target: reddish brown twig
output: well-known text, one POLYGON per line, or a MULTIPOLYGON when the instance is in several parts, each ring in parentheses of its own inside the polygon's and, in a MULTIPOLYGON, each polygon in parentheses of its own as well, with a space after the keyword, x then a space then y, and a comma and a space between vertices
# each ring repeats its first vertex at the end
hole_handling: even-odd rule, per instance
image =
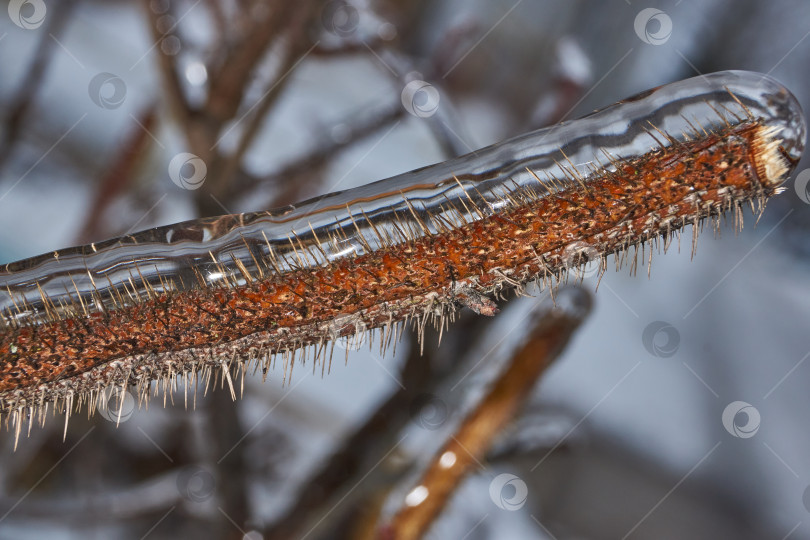
POLYGON ((761 151, 768 142, 757 123, 746 123, 618 165, 620 170, 590 179, 586 188, 573 179, 563 182, 554 196, 531 195, 493 215, 438 233, 383 247, 351 259, 340 259, 321 267, 300 269, 251 280, 244 286, 156 294, 148 300, 119 310, 6 330, 0 337, 0 399, 6 412, 47 400, 69 399, 111 383, 140 382, 142 392, 148 381, 181 372, 219 367, 222 358, 244 360, 293 350, 365 328, 384 327, 409 318, 436 317, 436 309, 453 310, 460 286, 486 295, 541 276, 547 280, 566 269, 566 248, 574 241, 590 245, 603 256, 658 236, 758 197, 768 196, 777 189, 782 177, 769 180, 761 151), (662 212, 669 217, 663 222, 650 217, 662 212), (692 194, 701 192, 701 205, 696 205, 692 194))
POLYGON ((380 529, 379 538, 387 540, 408 540, 420 538, 440 513, 463 478, 478 467, 496 435, 512 420, 529 396, 538 378, 565 347, 573 334, 590 310, 590 297, 582 288, 561 291, 563 305, 569 305, 568 309, 557 308, 545 309, 535 314, 532 330, 526 342, 514 355, 510 364, 472 411, 464 418, 456 431, 435 456, 417 484, 409 493, 398 513, 380 529))

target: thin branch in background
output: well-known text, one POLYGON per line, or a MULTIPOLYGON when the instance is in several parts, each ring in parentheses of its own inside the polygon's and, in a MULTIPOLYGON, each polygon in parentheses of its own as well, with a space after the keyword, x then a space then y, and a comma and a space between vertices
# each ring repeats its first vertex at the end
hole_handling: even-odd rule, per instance
MULTIPOLYGON (((420 392, 427 392, 439 379, 431 369, 433 363, 434 349, 428 349, 423 356, 417 342, 413 338, 399 377, 402 386, 380 405, 363 424, 345 439, 337 449, 324 461, 324 465, 301 484, 296 498, 286 513, 262 533, 265 540, 284 540, 319 530, 326 530, 333 521, 325 523, 327 515, 333 511, 335 503, 388 452, 397 436, 410 419, 410 405, 420 392)), ((360 498, 368 490, 358 490, 353 500, 360 498)), ((350 502, 342 500, 341 505, 350 509, 350 502)))
POLYGON ((575 331, 581 324, 590 311, 591 297, 583 288, 560 289, 555 307, 542 306, 535 316, 531 333, 526 343, 516 352, 508 366, 486 394, 461 422, 457 430, 433 458, 417 484, 410 490, 397 514, 381 528, 380 537, 392 540, 405 540, 421 538, 445 506, 464 477, 478 467, 496 436, 515 416, 530 396, 536 382, 553 360, 562 353, 575 331))
MULTIPOLYGON (((249 8, 253 17, 250 28, 246 29, 244 36, 230 36, 240 39, 222 64, 211 72, 210 78, 211 84, 204 108, 206 113, 216 125, 221 126, 234 117, 243 100, 251 76, 273 41, 283 34, 292 13, 296 11, 296 3, 276 0, 263 4, 255 4, 249 8)), ((304 4, 312 3, 308 0, 304 4)))
POLYGON ((239 540, 244 537, 231 522, 235 523, 242 527, 249 520, 251 511, 249 502, 244 453, 245 447, 243 443, 244 431, 241 426, 237 407, 226 388, 215 388, 209 397, 206 409, 206 415, 210 428, 206 433, 207 443, 212 450, 215 459, 216 472, 219 478, 215 485, 219 496, 219 515, 215 517, 220 529, 217 538, 231 538, 239 540))
MULTIPOLYGON (((406 107, 410 107, 416 115, 426 122, 445 158, 457 157, 475 150, 470 144, 468 137, 457 121, 458 117, 452 102, 444 91, 439 79, 428 74, 425 81, 418 81, 414 78, 419 72, 417 64, 408 56, 390 47, 381 50, 379 57, 386 67, 385 72, 401 90, 408 88, 409 84, 417 83, 419 90, 410 96, 411 103, 403 103, 406 107), (420 99, 424 99, 424 103, 416 103, 420 99)), ((407 95, 403 93, 403 99, 408 100, 407 95)))
POLYGON ((224 45, 228 35, 229 21, 220 0, 206 0, 206 4, 209 8, 214 24, 213 26, 215 34, 214 42, 220 47, 224 45))
POLYGON ((83 494, 81 510, 77 511, 75 500, 63 495, 50 498, 31 498, 20 502, 18 497, 0 496, 0 516, 14 506, 14 514, 16 518, 24 517, 33 521, 42 522, 50 521, 61 526, 68 525, 79 529, 105 522, 110 523, 126 520, 131 520, 164 512, 166 508, 184 502, 177 488, 179 471, 176 469, 156 474, 144 481, 130 484, 123 488, 106 490, 102 492, 87 492, 83 494))
MULTIPOLYGON (((263 123, 265 117, 285 87, 291 73, 311 46, 308 29, 324 0, 307 0, 299 3, 279 2, 268 4, 257 3, 240 8, 240 12, 247 11, 250 16, 243 17, 244 25, 237 25, 242 31, 221 38, 217 51, 225 51, 213 66, 213 61, 207 62, 210 85, 205 102, 199 110, 190 106, 182 88, 174 57, 158 47, 158 61, 167 100, 192 152, 206 163, 208 172, 205 186, 195 193, 199 216, 222 214, 221 204, 229 207, 233 199, 232 185, 244 156, 263 123), (285 50, 276 77, 258 104, 245 104, 244 100, 252 77, 269 51, 278 45, 285 50), (223 154, 219 146, 225 126, 237 118, 241 106, 247 109, 245 116, 250 115, 239 137, 236 148, 230 155, 223 154), (232 46, 230 40, 239 37, 232 46)), ((174 28, 161 32, 158 14, 153 11, 148 0, 144 0, 145 10, 149 19, 153 39, 157 42, 171 35, 178 39, 174 28)), ((214 19, 221 20, 225 15, 221 8, 214 13, 214 19)))
POLYGON ((49 6, 48 16, 41 31, 38 44, 24 77, 16 91, 4 108, 9 112, 5 119, 0 140, 0 170, 4 167, 15 145, 20 139, 20 133, 32 104, 36 98, 38 89, 43 86, 42 82, 52 59, 54 50, 57 44, 56 40, 62 33, 76 4, 75 0, 64 0, 49 6))
MULTIPOLYGON (((262 96, 257 104, 253 105, 256 109, 251 111, 233 152, 225 158, 219 177, 227 186, 234 183, 226 181, 232 178, 238 170, 246 152, 259 132, 268 114, 286 87, 292 73, 305 58, 314 46, 308 36, 307 30, 313 16, 316 2, 297 2, 296 8, 290 13, 285 25, 283 37, 278 38, 287 42, 283 43, 284 50, 279 67, 276 71, 277 77, 262 96)), ((213 185, 212 189, 215 196, 228 195, 221 190, 226 186, 213 185)))
POLYGON ((339 152, 373 135, 403 117, 405 111, 398 103, 381 110, 375 110, 358 118, 340 124, 344 129, 339 139, 330 139, 326 144, 322 144, 284 166, 281 170, 264 176, 253 176, 241 171, 240 180, 234 187, 234 196, 240 196, 260 186, 276 185, 280 189, 273 194, 273 198, 264 206, 269 207, 295 203, 309 194, 314 194, 323 178, 319 173, 324 169, 339 152))
POLYGON ((481 359, 473 353, 482 342, 469 336, 486 336, 485 328, 493 319, 467 312, 458 323, 443 332, 441 350, 438 347, 438 331, 426 327, 427 341, 437 343, 437 347, 428 346, 421 354, 416 330, 409 335, 409 349, 398 379, 402 386, 378 406, 374 413, 327 458, 322 466, 297 488, 298 495, 285 514, 262 531, 265 540, 277 540, 299 537, 307 533, 313 538, 332 530, 350 527, 353 531, 348 537, 364 538, 361 529, 367 532, 371 522, 375 528, 380 512, 374 510, 390 492, 391 487, 410 470, 410 459, 391 472, 391 467, 375 466, 403 434, 410 423, 421 425, 422 404, 430 407, 439 403, 448 406, 438 395, 468 373, 470 365, 481 359), (351 494, 345 493, 354 486, 351 494))
POLYGON ((486 29, 482 29, 479 20, 467 17, 460 20, 451 25, 442 35, 433 49, 427 71, 429 78, 444 78, 445 74, 452 71, 453 66, 457 65, 460 58, 469 52, 470 48, 486 29))
POLYGON ((193 119, 196 115, 189 105, 185 95, 175 62, 175 57, 167 53, 161 45, 162 41, 168 38, 179 39, 176 34, 174 26, 161 32, 160 25, 161 16, 151 7, 152 0, 143 0, 144 11, 147 16, 152 39, 159 45, 155 47, 157 55, 157 63, 160 74, 160 80, 163 90, 162 96, 171 116, 179 126, 181 130, 185 135, 193 151, 197 153, 206 146, 194 142, 197 140, 193 133, 199 127, 193 124, 193 119))
POLYGON ((568 117, 581 101, 592 81, 593 75, 590 60, 577 41, 572 38, 563 38, 556 45, 556 55, 549 86, 537 101, 529 119, 523 126, 523 131, 536 129, 561 122, 568 117))
POLYGON ((337 57, 357 54, 366 56, 371 52, 380 50, 384 46, 389 45, 391 41, 379 36, 375 36, 366 41, 358 40, 346 40, 342 42, 337 46, 325 45, 318 43, 312 51, 312 55, 320 58, 337 57))
POLYGON ((94 198, 86 215, 84 224, 81 228, 77 238, 79 243, 87 243, 107 236, 105 231, 101 230, 101 226, 105 211, 115 198, 127 192, 130 188, 137 172, 144 162, 144 155, 151 146, 153 141, 150 132, 154 130, 157 120, 157 105, 151 105, 142 112, 130 134, 121 145, 118 154, 103 176, 94 192, 94 198))

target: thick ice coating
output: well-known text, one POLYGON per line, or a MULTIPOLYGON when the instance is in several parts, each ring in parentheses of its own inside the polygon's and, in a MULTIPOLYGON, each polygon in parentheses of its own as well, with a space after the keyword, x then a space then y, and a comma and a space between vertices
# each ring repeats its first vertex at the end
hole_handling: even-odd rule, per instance
POLYGON ((557 179, 574 177, 585 183, 594 176, 615 169, 617 164, 661 148, 689 141, 707 133, 754 120, 762 126, 762 161, 756 166, 762 183, 778 184, 784 180, 804 150, 806 129, 803 112, 793 95, 770 76, 742 71, 725 71, 673 83, 630 98, 580 119, 529 133, 458 158, 353 189, 316 198, 297 205, 264 212, 207 218, 161 227, 90 245, 71 248, 8 264, 0 272, 0 326, 18 327, 100 311, 108 311, 138 302, 159 291, 245 285, 249 280, 304 267, 317 266, 437 232, 437 223, 473 222, 495 212, 516 188, 542 182, 551 193, 557 188, 557 179))

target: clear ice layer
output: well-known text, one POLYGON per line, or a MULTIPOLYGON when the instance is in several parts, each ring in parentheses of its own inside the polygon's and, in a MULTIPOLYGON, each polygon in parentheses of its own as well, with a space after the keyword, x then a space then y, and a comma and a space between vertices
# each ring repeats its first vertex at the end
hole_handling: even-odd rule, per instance
POLYGON ((786 156, 796 162, 804 149, 806 130, 803 112, 791 93, 768 75, 739 71, 725 71, 672 83, 624 100, 585 117, 525 134, 467 155, 353 189, 334 193, 275 210, 187 221, 89 245, 71 248, 7 264, 0 272, 0 312, 5 325, 32 324, 94 312, 112 310, 147 298, 156 291, 242 285, 251 280, 272 278, 273 274, 326 264, 345 257, 357 257, 369 251, 437 232, 438 223, 443 229, 478 220, 508 204, 504 196, 517 188, 545 183, 550 191, 556 190, 555 180, 577 175, 585 181, 614 167, 609 160, 631 160, 667 145, 694 138, 696 134, 716 130, 753 119, 768 127, 780 128, 777 137, 786 156))

